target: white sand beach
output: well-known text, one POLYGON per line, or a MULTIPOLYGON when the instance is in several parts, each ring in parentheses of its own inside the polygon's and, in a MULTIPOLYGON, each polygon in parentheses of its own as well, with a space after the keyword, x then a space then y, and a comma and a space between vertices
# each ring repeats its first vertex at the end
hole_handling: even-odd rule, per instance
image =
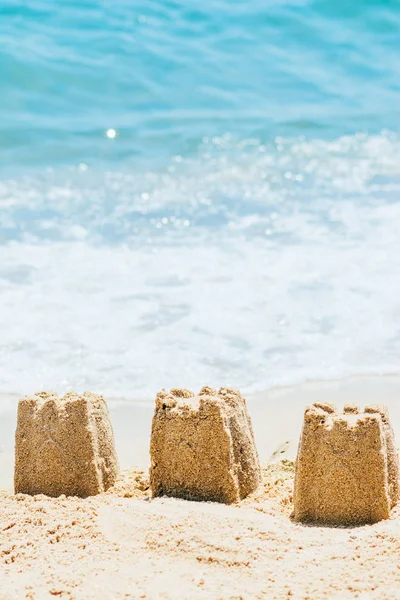
POLYGON ((1 421, 3 450, 1 457, 3 490, 0 499, 0 600, 62 598, 66 599, 193 598, 398 598, 400 586, 400 507, 394 509, 389 520, 362 527, 342 528, 305 526, 291 521, 294 466, 293 460, 305 405, 320 400, 335 402, 387 403, 396 435, 400 439, 400 411, 397 399, 400 389, 400 377, 384 376, 309 383, 293 388, 276 389, 249 397, 248 406, 253 422, 263 470, 263 482, 256 492, 236 505, 184 501, 168 498, 151 499, 148 486, 147 463, 152 404, 122 402, 110 407, 118 450, 124 471, 116 485, 107 492, 87 499, 17 495, 12 493, 14 410, 10 411, 1 421))
POLYGON ((232 506, 167 499, 149 500, 145 482, 140 473, 134 472, 109 493, 85 500, 75 499, 2 495, 0 569, 2 600, 65 598, 71 599, 190 598, 397 598, 400 581, 399 557, 400 547, 400 512, 395 510, 391 519, 371 526, 344 528, 307 527, 290 521, 293 466, 289 461, 264 469, 264 483, 258 492, 240 504, 232 506))

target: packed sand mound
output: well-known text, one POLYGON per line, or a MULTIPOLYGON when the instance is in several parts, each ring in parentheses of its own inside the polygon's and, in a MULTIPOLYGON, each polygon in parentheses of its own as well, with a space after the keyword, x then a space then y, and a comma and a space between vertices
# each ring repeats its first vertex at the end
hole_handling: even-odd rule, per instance
POLYGON ((56 393, 48 392, 41 392, 32 397, 27 397, 19 400, 15 452, 15 470, 14 485, 16 493, 43 494, 54 497, 61 495, 84 497, 97 494, 106 490, 115 483, 118 472, 118 462, 114 445, 114 437, 107 406, 102 396, 86 393, 81 395, 70 393, 60 399, 56 393))
POLYGON ((157 395, 152 427, 150 485, 154 496, 172 496, 189 499, 204 500, 231 503, 239 501, 257 488, 260 482, 260 466, 252 428, 245 401, 238 391, 222 388, 218 391, 204 386, 198 396, 187 390, 173 390, 169 393, 163 391, 157 395))
POLYGON ((310 408, 306 409, 297 458, 294 494, 294 518, 299 521, 308 521, 339 525, 363 523, 373 523, 389 517, 391 508, 397 503, 399 490, 399 468, 398 455, 395 448, 393 433, 386 408, 379 406, 366 407, 364 413, 360 413, 356 405, 346 405, 343 412, 339 414, 333 405, 316 403, 310 408))

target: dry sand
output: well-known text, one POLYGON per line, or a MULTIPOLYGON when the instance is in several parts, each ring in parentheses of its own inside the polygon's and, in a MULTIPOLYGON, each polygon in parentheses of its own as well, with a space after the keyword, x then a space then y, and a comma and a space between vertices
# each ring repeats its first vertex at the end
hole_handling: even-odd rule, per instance
MULTIPOLYGON (((400 507, 393 508, 390 519, 375 524, 349 528, 311 527, 291 521, 294 467, 291 459, 264 467, 262 484, 258 490, 239 503, 230 506, 165 498, 150 500, 147 475, 139 471, 124 472, 116 485, 103 494, 85 499, 14 495, 9 491, 1 492, 0 500, 0 600, 36 599, 45 600, 50 598, 108 600, 136 598, 222 598, 294 598, 315 600, 319 598, 400 598, 400 507)), ((248 402, 262 463, 274 445, 282 441, 281 452, 291 457, 296 444, 285 444, 299 435, 305 405, 317 400, 388 404, 396 435, 399 442, 400 408, 396 400, 400 394, 400 381, 396 378, 371 378, 302 386, 296 389, 276 390, 248 402)), ((132 407, 122 406, 111 410, 117 445, 123 464, 136 462, 134 456, 146 456, 153 405, 136 408, 136 422, 132 417, 132 407), (139 436, 134 436, 133 422, 140 423, 139 436), (130 444, 138 444, 138 439, 144 440, 134 453, 130 444)), ((8 429, 2 440, 4 453, 0 455, 2 465, 7 465, 9 427, 14 428, 13 415, 6 415, 0 422, 0 433, 8 429)), ((7 488, 12 487, 12 470, 8 466, 2 473, 7 488)))
POLYGON ((149 499, 145 474, 135 471, 124 473, 118 484, 105 493, 89 499, 34 497, 4 493, 0 496, 0 600, 61 598, 106 600, 137 598, 224 598, 339 598, 400 598, 400 511, 395 509, 390 520, 368 526, 349 528, 309 527, 293 523, 289 516, 292 509, 293 463, 286 461, 263 468, 263 483, 257 492, 239 504, 230 506, 165 498, 149 499))

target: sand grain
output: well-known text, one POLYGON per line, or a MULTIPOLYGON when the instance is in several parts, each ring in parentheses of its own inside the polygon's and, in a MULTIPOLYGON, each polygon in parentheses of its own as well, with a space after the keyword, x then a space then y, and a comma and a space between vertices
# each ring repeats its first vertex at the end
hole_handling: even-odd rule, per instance
POLYGON ((291 522, 294 464, 287 460, 263 467, 261 484, 257 491, 239 504, 230 505, 194 502, 169 498, 149 499, 148 478, 142 471, 127 470, 108 492, 85 499, 75 498, 16 495, 4 492, 0 496, 0 600, 47 600, 57 598, 72 600, 115 600, 145 598, 188 599, 206 598, 343 599, 350 598, 397 599, 400 586, 400 512, 396 507, 389 520, 372 525, 348 528, 311 527, 291 522))

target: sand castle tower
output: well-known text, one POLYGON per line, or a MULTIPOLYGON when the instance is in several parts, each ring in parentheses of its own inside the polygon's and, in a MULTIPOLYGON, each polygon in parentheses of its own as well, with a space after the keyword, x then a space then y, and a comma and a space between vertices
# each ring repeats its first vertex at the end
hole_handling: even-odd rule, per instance
POLYGON ((70 393, 61 398, 54 392, 40 392, 34 396, 21 399, 19 403, 16 435, 14 488, 16 493, 41 494, 55 497, 61 494, 84 497, 97 494, 105 490, 115 482, 118 472, 118 462, 114 445, 114 437, 107 406, 103 397, 95 394, 85 393, 81 395, 70 393))
POLYGON ((152 427, 150 482, 153 496, 165 495, 189 499, 230 503, 238 501, 256 489, 261 479, 259 462, 251 422, 247 410, 245 400, 238 391, 222 388, 218 391, 204 386, 197 397, 191 391, 174 389, 170 393, 163 391, 157 395, 152 427))
POLYGON ((304 423, 297 456, 294 495, 294 518, 299 521, 308 521, 336 525, 372 523, 389 517, 390 509, 398 502, 399 488, 399 461, 394 442, 394 437, 386 408, 382 406, 369 406, 361 413, 356 405, 346 405, 340 414, 333 405, 317 403, 305 410, 304 423))

